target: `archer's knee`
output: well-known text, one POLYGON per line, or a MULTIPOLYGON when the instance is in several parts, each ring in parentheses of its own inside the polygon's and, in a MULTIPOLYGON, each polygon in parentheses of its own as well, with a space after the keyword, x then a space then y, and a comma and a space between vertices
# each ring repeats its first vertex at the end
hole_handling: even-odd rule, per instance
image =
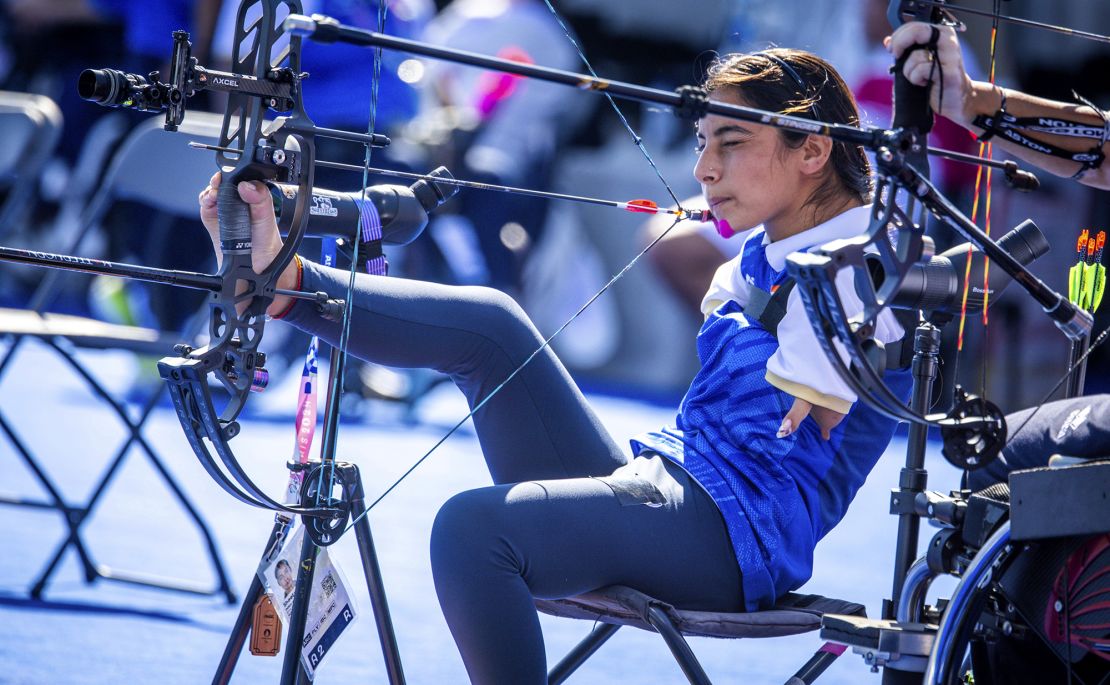
POLYGON ((433 573, 437 576, 446 571, 455 574, 468 575, 466 569, 476 570, 480 566, 487 564, 499 556, 497 548, 504 540, 507 506, 502 488, 488 487, 461 492, 445 502, 436 515, 431 532, 430 550, 433 573))
POLYGON ((511 333, 515 331, 533 329, 531 321, 520 305, 512 297, 500 290, 482 286, 462 286, 466 299, 472 305, 470 313, 483 327, 511 333))

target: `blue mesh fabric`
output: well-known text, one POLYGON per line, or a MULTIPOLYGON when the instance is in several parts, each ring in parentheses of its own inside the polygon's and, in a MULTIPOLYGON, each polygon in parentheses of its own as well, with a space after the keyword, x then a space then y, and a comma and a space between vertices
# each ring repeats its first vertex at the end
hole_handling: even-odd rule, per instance
MULTIPOLYGON (((638 436, 632 441, 634 452, 650 448, 679 463, 703 486, 716 503, 725 521, 743 577, 743 589, 748 611, 770 608, 777 597, 802 585, 811 576, 814 545, 842 518, 850 502, 890 440, 896 424, 859 402, 832 432, 831 440, 823 440, 816 422, 807 418, 790 437, 776 438, 778 427, 795 398, 766 382, 767 361, 778 348, 778 340, 756 321, 747 319, 738 303, 728 300, 707 318, 697 338, 697 348, 702 367, 681 403, 674 427, 638 436)), ((761 235, 755 235, 746 242, 739 265, 746 282, 768 292, 787 278, 786 271, 776 271, 768 264, 761 235)), ((909 387, 909 374, 898 371, 887 375, 888 384, 904 397, 909 387)), ((829 364, 814 362, 815 373, 834 373, 829 364)))

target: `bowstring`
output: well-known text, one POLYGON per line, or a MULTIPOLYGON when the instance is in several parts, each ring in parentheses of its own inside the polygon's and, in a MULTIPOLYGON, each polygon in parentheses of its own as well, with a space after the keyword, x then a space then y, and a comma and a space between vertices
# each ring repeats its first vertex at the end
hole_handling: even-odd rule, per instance
MULTIPOLYGON (((966 263, 957 338, 957 348, 954 362, 953 379, 958 380, 959 364, 964 347, 964 337, 967 314, 967 305, 970 289, 970 274, 973 249, 969 243, 966 263)), ((996 82, 997 39, 1000 25, 999 14, 1001 13, 1000 0, 993 0, 994 14, 992 21, 989 56, 989 82, 993 87, 996 82)), ((983 333, 984 338, 982 342, 984 350, 988 348, 988 338, 989 274, 990 260, 984 257, 984 294, 982 315, 983 333)), ((985 179, 984 220, 984 232, 989 238, 991 230, 992 168, 987 166, 985 179)), ((972 209, 970 218, 972 223, 977 223, 980 202, 983 197, 984 166, 978 166, 976 173, 972 209)), ((993 142, 979 141, 978 158, 988 160, 993 159, 993 142)), ((980 396, 986 396, 988 363, 985 354, 980 376, 980 396)))
MULTIPOLYGON (((634 143, 643 155, 668 193, 679 210, 683 209, 680 201, 664 177, 644 145, 641 137, 636 133, 611 94, 606 91, 601 91, 630 135, 634 143)), ((543 0, 567 38, 573 46, 581 60, 591 75, 596 79, 600 78, 587 58, 583 50, 550 0, 543 0)))
MULTIPOLYGON (((1093 340, 1085 352, 1072 364, 1065 371, 1057 381, 1045 394, 1013 432, 1008 435, 997 456, 1005 464, 1007 462, 1001 451, 1010 446, 1016 438, 1073 373, 1085 363, 1090 354, 1110 336, 1110 325, 1093 340)), ((994 87, 996 80, 996 68, 997 40, 1000 24, 1001 0, 993 0, 993 13, 990 46, 989 82, 994 87)), ((984 299, 983 304, 984 350, 987 349, 989 291, 988 282, 990 261, 988 258, 984 265, 984 299)), ((986 235, 990 236, 991 216, 991 169, 987 168, 987 172, 984 222, 986 235)), ((974 222, 979 202, 979 184, 982 168, 981 166, 976 174, 975 195, 971 220, 974 222)), ((963 341, 965 306, 961 309, 960 330, 956 362, 958 364, 963 341)), ((984 355, 984 365, 981 376, 981 396, 985 396, 987 377, 986 355, 984 355)), ((964 299, 965 304, 970 285, 969 279, 965 274, 964 299)), ((992 145, 989 141, 986 145, 986 159, 992 159, 992 145)), ((1072 679, 1071 664, 1068 663, 1068 681, 1072 679)), ((984 143, 980 142, 979 156, 983 157, 984 143)))
MULTIPOLYGON (((994 87, 996 79, 996 68, 997 42, 1000 26, 1001 0, 994 0, 994 17, 991 30, 989 82, 994 87)), ((989 319, 988 315, 990 302, 989 275, 990 271, 990 260, 984 256, 983 295, 982 324, 983 328, 983 350, 989 349, 989 319)), ((986 192, 984 216, 984 231, 989 239, 991 235, 992 185, 993 167, 988 167, 986 173, 986 192)), ((980 395, 985 397, 989 364, 989 358, 984 354, 984 360, 981 371, 980 390, 980 395)), ((988 142, 985 157, 989 160, 993 159, 993 142, 988 142)))
MULTIPOLYGON (((346 531, 350 529, 412 473, 441 445, 480 409, 484 406, 537 356, 550 345, 551 341, 615 283, 649 250, 670 233, 685 216, 680 214, 671 224, 654 239, 579 308, 573 315, 549 336, 495 388, 479 402, 422 456, 377 498, 349 523, 346 531)), ((611 95, 603 92, 622 123, 668 193, 678 210, 683 211, 681 203, 643 143, 642 139, 635 131, 611 95)), ((567 26, 549 0, 544 0, 547 6, 593 77, 600 79, 567 26)), ((384 33, 384 25, 378 29, 384 33)))
MULTIPOLYGON (((353 296, 359 261, 360 235, 357 230, 353 240, 346 301, 343 310, 343 315, 339 345, 339 357, 345 357, 348 351, 353 305, 353 296)), ((376 122, 383 48, 379 46, 374 48, 373 55, 371 93, 367 135, 372 138, 376 128, 376 122)), ((372 154, 372 145, 366 142, 365 146, 361 198, 362 207, 367 203, 367 191, 372 154)), ((377 28, 379 33, 384 33, 388 9, 388 0, 378 0, 377 28)), ((334 399, 329 396, 328 409, 338 412, 340 399, 343 393, 344 381, 341 377, 334 385, 336 390, 334 399)), ((335 461, 333 457, 328 466, 328 497, 329 503, 334 490, 335 480, 335 461)), ((317 506, 319 506, 319 499, 324 476, 322 468, 317 492, 317 506)), ((331 443, 334 452, 338 436, 338 419, 336 419, 335 433, 331 443)), ((339 370, 334 368, 330 372, 335 373, 339 370)))

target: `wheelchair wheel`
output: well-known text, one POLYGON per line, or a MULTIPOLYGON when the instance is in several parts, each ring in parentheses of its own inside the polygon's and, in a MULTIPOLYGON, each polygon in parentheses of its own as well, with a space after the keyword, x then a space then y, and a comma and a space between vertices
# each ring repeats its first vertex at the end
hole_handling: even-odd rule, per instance
POLYGON ((990 595, 989 591, 995 579, 1001 576, 1013 558, 1013 547, 1010 543, 1010 525, 1008 521, 998 528, 990 537, 969 564, 946 607, 935 639, 933 651, 928 663, 924 681, 925 685, 955 685, 966 682, 962 667, 968 654, 980 617, 987 606, 990 595))
POLYGON ((946 608, 924 682, 928 685, 952 685, 973 682, 977 685, 1074 682, 1095 685, 1110 683, 1110 534, 1055 539, 1019 544, 1010 542, 1008 522, 997 531, 971 562, 946 608))

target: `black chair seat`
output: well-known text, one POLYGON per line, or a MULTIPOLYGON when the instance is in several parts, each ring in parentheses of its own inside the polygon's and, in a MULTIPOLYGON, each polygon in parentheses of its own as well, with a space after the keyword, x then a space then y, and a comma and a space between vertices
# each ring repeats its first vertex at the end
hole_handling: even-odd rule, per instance
POLYGON ((722 638, 756 638, 777 637, 814 631, 820 628, 822 615, 826 613, 846 615, 866 616, 865 607, 861 604, 809 594, 789 593, 778 600, 773 609, 748 613, 731 613, 681 610, 629 587, 616 585, 566 599, 556 600, 536 600, 536 606, 541 612, 555 616, 596 621, 617 625, 626 625, 657 632, 647 617, 649 608, 654 607, 663 611, 683 635, 722 638))

